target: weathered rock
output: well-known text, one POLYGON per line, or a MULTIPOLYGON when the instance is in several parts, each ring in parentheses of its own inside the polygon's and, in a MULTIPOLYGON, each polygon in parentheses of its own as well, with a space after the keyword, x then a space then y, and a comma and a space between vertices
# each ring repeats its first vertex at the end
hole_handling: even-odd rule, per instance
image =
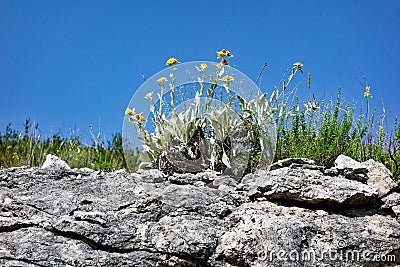
POLYGON ((389 195, 382 199, 384 203, 383 208, 391 209, 396 215, 400 220, 400 193, 395 192, 390 194, 389 195))
POLYGON ((70 169, 70 166, 64 161, 60 159, 56 156, 49 154, 46 157, 46 159, 42 166, 43 169, 51 168, 62 169, 70 169))
POLYGON ((267 171, 250 174, 241 181, 245 186, 238 185, 241 188, 247 188, 250 197, 254 198, 263 197, 270 201, 276 201, 285 204, 292 205, 294 204, 309 207, 329 209, 342 209, 351 206, 353 207, 374 206, 378 205, 378 195, 376 190, 362 183, 352 180, 347 179, 342 176, 333 177, 324 175, 323 171, 313 169, 309 169, 299 166, 292 168, 286 167, 267 172, 267 171))
POLYGON ((297 166, 301 165, 302 166, 316 166, 314 161, 312 160, 307 159, 303 158, 290 158, 286 159, 280 160, 272 164, 269 169, 272 170, 273 170, 286 167, 297 166))
POLYGON ((220 238, 220 242, 215 254, 218 260, 223 260, 234 266, 360 266, 364 260, 362 255, 370 254, 369 257, 386 254, 400 256, 398 245, 399 241, 399 225, 396 221, 377 214, 362 216, 344 216, 336 214, 331 214, 322 210, 305 210, 301 208, 277 206, 268 202, 245 203, 230 215, 230 219, 237 223, 220 238))
POLYGON ((325 174, 333 176, 340 174, 344 176, 349 179, 353 179, 367 184, 371 187, 376 189, 380 198, 386 195, 392 190, 398 186, 394 180, 389 170, 381 163, 379 163, 371 159, 361 163, 347 156, 341 155, 335 160, 335 167, 327 170, 325 170, 325 174))
POLYGON ((371 257, 385 257, 380 266, 393 266, 400 263, 400 220, 394 217, 391 209, 395 210, 398 205, 398 196, 394 192, 381 201, 376 190, 361 182, 347 179, 341 174, 334 176, 327 175, 324 169, 307 160, 294 159, 279 163, 271 172, 262 171, 244 177, 240 183, 213 173, 185 174, 166 176, 155 169, 133 174, 122 172, 107 173, 84 169, 50 168, 13 168, 0 171, 0 266, 249 266, 369 266, 371 257))
POLYGON ((367 176, 368 169, 363 165, 357 161, 347 156, 341 155, 339 155, 335 161, 335 165, 334 169, 336 169, 339 173, 343 175, 347 178, 366 183, 368 179, 368 174, 367 176))
POLYGON ((367 176, 368 176, 367 184, 378 191, 379 196, 381 197, 387 194, 393 189, 397 187, 397 183, 393 180, 392 175, 390 172, 383 164, 370 159, 371 160, 366 161, 360 164, 368 170, 367 176))

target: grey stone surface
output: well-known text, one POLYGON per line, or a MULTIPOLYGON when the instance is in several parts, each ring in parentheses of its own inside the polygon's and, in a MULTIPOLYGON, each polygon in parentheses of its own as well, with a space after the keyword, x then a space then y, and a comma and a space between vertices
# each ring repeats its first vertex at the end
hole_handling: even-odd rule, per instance
POLYGON ((398 206, 398 193, 391 193, 382 200, 376 189, 362 182, 345 178, 345 174, 328 175, 324 169, 310 161, 302 159, 292 159, 279 163, 269 172, 263 171, 245 176, 239 183, 214 173, 184 174, 167 176, 154 169, 132 174, 122 172, 106 173, 83 169, 53 168, 31 168, 25 167, 0 170, 0 266, 397 266, 400 262, 400 222, 394 212, 398 206), (376 261, 378 256, 387 261, 376 261))
POLYGON ((382 163, 377 162, 373 160, 369 160, 362 163, 361 163, 368 171, 367 176, 368 174, 368 177, 367 184, 377 190, 380 197, 381 197, 389 193, 390 191, 398 186, 396 182, 394 181, 390 172, 382 163))
POLYGON ((64 161, 60 159, 56 156, 49 154, 46 157, 45 161, 42 166, 43 169, 64 169, 70 169, 69 165, 64 161))
POLYGON ((355 180, 366 183, 368 179, 368 174, 367 176, 368 169, 364 165, 357 161, 347 156, 341 155, 339 155, 335 161, 335 167, 332 169, 336 169, 337 172, 345 176, 346 178, 355 180))
POLYGON ((379 197, 382 197, 388 194, 392 190, 399 186, 394 180, 389 170, 381 163, 375 161, 371 159, 361 163, 347 156, 341 155, 335 160, 335 167, 327 170, 325 170, 325 174, 333 176, 340 174, 346 178, 356 180, 367 184, 371 187, 377 190, 379 197))
POLYGON ((383 208, 387 208, 393 210, 393 211, 399 219, 400 217, 400 193, 396 192, 392 193, 382 199, 384 203, 383 208))

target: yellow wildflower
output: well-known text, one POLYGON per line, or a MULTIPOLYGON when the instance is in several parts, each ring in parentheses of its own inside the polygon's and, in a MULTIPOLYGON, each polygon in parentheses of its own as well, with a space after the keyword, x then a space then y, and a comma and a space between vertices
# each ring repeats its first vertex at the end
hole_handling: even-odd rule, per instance
POLYGON ((156 81, 161 84, 167 81, 167 78, 163 77, 160 78, 156 81))
POLYGON ((130 109, 128 107, 125 111, 125 114, 128 115, 133 115, 134 112, 130 109))
POLYGON ((225 76, 221 79, 221 81, 229 83, 230 82, 234 81, 234 77, 232 76, 227 75, 225 76))
POLYGON ((166 63, 166 65, 171 66, 175 65, 176 64, 181 63, 175 58, 169 58, 166 63))
POLYGON ((200 73, 204 72, 205 68, 206 70, 208 66, 206 65, 208 64, 202 63, 201 62, 200 67, 195 66, 197 67, 196 68, 200 73))
POLYGON ((297 68, 301 68, 303 65, 303 64, 299 62, 296 62, 292 65, 297 68))
POLYGON ((226 61, 224 58, 223 59, 222 57, 221 64, 224 65, 228 65, 227 59, 226 61))
POLYGON ((144 116, 140 115, 139 117, 139 121, 144 122, 145 120, 144 116))
POLYGON ((152 96, 153 92, 150 92, 146 94, 145 97, 147 99, 151 101, 152 101, 152 96))
POLYGON ((303 64, 299 62, 296 62, 292 65, 294 66, 293 69, 297 69, 303 73, 302 69, 301 69, 303 65, 303 64))
POLYGON ((230 53, 231 52, 225 49, 221 49, 223 50, 217 52, 218 59, 219 58, 223 59, 225 57, 230 57, 233 55, 230 53))
POLYGON ((366 86, 364 93, 364 97, 367 98, 365 99, 372 98, 372 96, 370 92, 370 86, 366 86))

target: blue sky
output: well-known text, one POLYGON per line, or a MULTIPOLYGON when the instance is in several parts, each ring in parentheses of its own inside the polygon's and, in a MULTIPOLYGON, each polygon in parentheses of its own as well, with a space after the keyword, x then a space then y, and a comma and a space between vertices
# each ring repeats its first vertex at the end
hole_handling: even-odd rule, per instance
MULTIPOLYGON (((93 125, 96 133, 100 125, 103 136, 110 139, 112 133, 121 132, 125 109, 135 91, 142 83, 141 73, 148 77, 163 69, 168 58, 173 56, 184 62, 199 60, 216 61, 216 51, 226 47, 235 55, 231 62, 237 68, 255 80, 264 62, 269 63, 262 77, 261 91, 268 92, 278 83, 284 71, 296 61, 303 62, 305 73, 311 72, 312 82, 312 91, 316 96, 328 98, 336 96, 338 86, 342 87, 343 96, 348 100, 363 101, 363 91, 359 83, 367 79, 373 96, 372 102, 381 112, 383 99, 390 123, 395 115, 400 113, 400 91, 397 84, 400 61, 400 1, 290 1, 100 1, 82 1, 0 0, 0 131, 4 132, 6 126, 10 121, 15 129, 21 129, 25 119, 30 118, 38 123, 43 136, 60 131, 67 135, 70 129, 77 129, 81 135, 88 136, 89 125, 93 125)), ((299 88, 300 95, 305 91, 303 100, 308 101, 307 83, 305 79, 299 88)), ((302 81, 306 75, 296 77, 295 83, 302 81)))

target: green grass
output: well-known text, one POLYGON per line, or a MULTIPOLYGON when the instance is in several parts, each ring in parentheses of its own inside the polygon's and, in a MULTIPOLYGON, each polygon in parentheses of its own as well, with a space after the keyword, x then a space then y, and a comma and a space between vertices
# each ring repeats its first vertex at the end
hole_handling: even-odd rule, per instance
MULTIPOLYGON (((277 120, 277 144, 275 160, 291 157, 302 157, 315 160, 317 164, 328 167, 333 166, 335 158, 342 153, 359 161, 364 161, 368 159, 373 159, 386 165, 396 179, 400 179, 400 126, 395 119, 393 131, 389 133, 383 126, 384 118, 376 116, 375 111, 370 112, 367 97, 365 112, 360 115, 355 115, 357 105, 345 102, 341 97, 339 88, 336 100, 318 102, 317 109, 306 109, 301 106, 297 97, 292 105, 283 104, 283 115, 277 120)), ((0 168, 28 165, 29 166, 38 166, 43 163, 47 154, 53 154, 63 159, 73 168, 89 167, 96 170, 111 171, 123 168, 127 169, 123 154, 121 133, 116 133, 106 145, 92 134, 92 144, 87 145, 77 136, 72 136, 68 138, 63 138, 58 134, 45 138, 39 138, 37 125, 32 126, 30 121, 26 119, 24 132, 19 132, 8 126, 4 132, 0 132, 0 168)), ((136 167, 139 161, 135 156, 136 167)))
POLYGON ((122 137, 120 133, 114 134, 112 140, 105 143, 100 141, 100 135, 96 138, 92 135, 92 144, 88 145, 83 142, 78 136, 72 136, 68 138, 63 138, 58 133, 46 138, 40 138, 37 124, 32 125, 30 120, 26 120, 24 126, 24 132, 19 132, 13 129, 8 124, 4 133, 0 131, 0 168, 6 168, 18 166, 40 166, 44 161, 47 154, 52 154, 57 156, 64 160, 73 168, 77 168, 88 167, 95 170, 110 171, 121 169, 126 169, 122 146, 122 137))

